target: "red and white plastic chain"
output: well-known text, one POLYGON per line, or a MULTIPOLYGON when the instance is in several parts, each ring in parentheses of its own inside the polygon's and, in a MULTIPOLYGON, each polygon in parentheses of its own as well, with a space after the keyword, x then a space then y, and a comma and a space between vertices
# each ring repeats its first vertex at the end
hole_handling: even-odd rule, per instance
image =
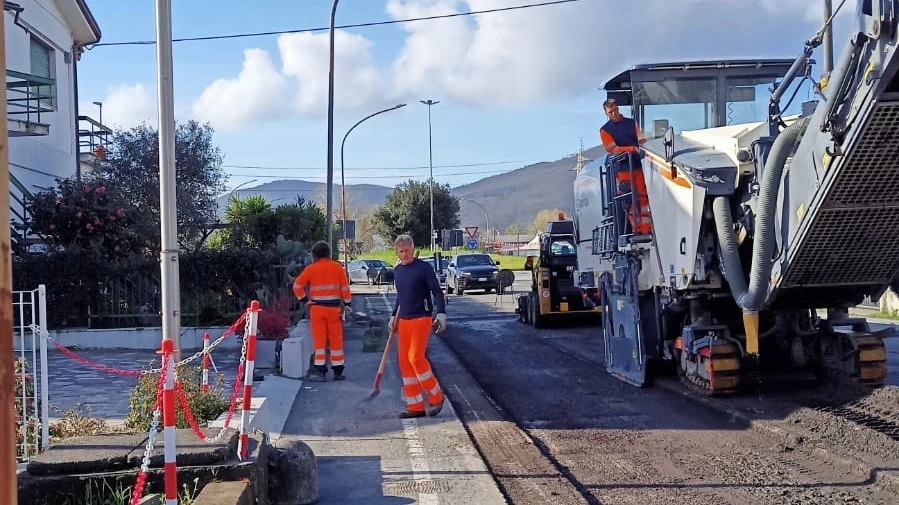
POLYGON ((163 356, 161 371, 157 387, 157 391, 156 400, 154 406, 153 415, 148 433, 148 437, 141 465, 132 494, 130 505, 138 505, 141 499, 149 470, 151 455, 153 451, 159 423, 161 417, 162 403, 166 365, 167 360, 163 356))
POLYGON ((178 401, 187 420, 191 428, 200 440, 210 443, 214 443, 220 441, 229 427, 237 406, 237 399, 243 382, 243 378, 245 367, 245 359, 247 347, 246 339, 244 339, 242 347, 240 361, 227 415, 224 424, 218 433, 213 437, 208 437, 203 433, 190 409, 185 393, 179 381, 175 383, 175 389, 178 401))
MULTIPOLYGON (((160 373, 161 368, 142 370, 131 370, 121 369, 93 362, 81 356, 58 343, 51 337, 47 337, 49 341, 60 351, 64 354, 87 366, 100 371, 117 375, 132 376, 152 375, 160 373)), ((193 355, 176 363, 176 367, 187 364, 202 356, 205 353, 211 353, 228 336, 235 333, 240 324, 246 320, 247 312, 246 310, 237 321, 233 324, 219 337, 209 345, 207 349, 199 351, 193 355)))

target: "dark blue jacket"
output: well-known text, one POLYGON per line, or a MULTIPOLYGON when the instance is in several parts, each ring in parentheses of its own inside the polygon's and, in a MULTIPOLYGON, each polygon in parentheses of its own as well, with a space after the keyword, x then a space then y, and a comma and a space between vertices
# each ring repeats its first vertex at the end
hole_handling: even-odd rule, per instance
POLYGON ((429 265, 419 259, 414 259, 410 264, 404 265, 400 264, 394 268, 394 276, 397 295, 397 302, 393 310, 393 315, 397 315, 397 305, 400 309, 399 319, 415 319, 423 317, 431 317, 433 313, 445 313, 444 296, 434 269, 429 265))

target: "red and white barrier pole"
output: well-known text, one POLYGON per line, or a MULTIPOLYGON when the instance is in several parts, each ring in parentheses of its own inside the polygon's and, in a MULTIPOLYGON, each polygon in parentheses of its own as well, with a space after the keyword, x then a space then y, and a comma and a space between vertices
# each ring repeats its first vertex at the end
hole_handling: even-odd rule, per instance
POLYGON ((161 353, 166 363, 164 369, 165 379, 162 402, 163 413, 164 455, 164 479, 165 505, 178 505, 178 491, 176 457, 176 401, 174 392, 175 386, 174 343, 172 339, 162 339, 161 353))
POLYGON ((259 301, 252 301, 247 320, 247 330, 245 331, 246 345, 246 357, 244 377, 244 391, 242 403, 242 409, 238 450, 239 457, 242 461, 246 460, 248 449, 248 428, 251 403, 254 365, 256 350, 256 336, 260 306, 259 301))
POLYGON ((203 338, 203 346, 202 369, 202 391, 207 392, 209 388, 209 379, 208 375, 209 371, 209 351, 208 351, 210 340, 210 336, 208 332, 205 332, 203 338))

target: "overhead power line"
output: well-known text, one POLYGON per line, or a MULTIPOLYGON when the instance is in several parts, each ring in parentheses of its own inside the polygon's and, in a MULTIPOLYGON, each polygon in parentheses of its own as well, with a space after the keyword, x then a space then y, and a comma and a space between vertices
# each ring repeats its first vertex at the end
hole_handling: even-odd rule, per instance
MULTIPOLYGON (((325 170, 325 167, 297 167, 275 166, 234 165, 233 165, 222 165, 222 168, 265 170, 283 170, 287 171, 306 170, 325 170)), ((535 160, 511 160, 507 161, 487 162, 476 163, 434 166, 433 168, 464 168, 499 165, 527 163, 533 162, 535 160)), ((414 170, 429 169, 429 166, 414 166, 398 167, 393 166, 389 167, 346 167, 346 170, 351 170, 355 171, 364 170, 368 171, 373 170, 381 171, 388 170, 398 170, 402 171, 409 170, 414 170)))
MULTIPOLYGON (((335 26, 335 29, 360 28, 442 19, 494 13, 578 2, 583 0, 554 0, 523 5, 466 12, 431 16, 351 24, 335 26)), ((257 32, 252 32, 196 37, 173 38, 171 42, 180 42, 203 41, 244 38, 287 34, 329 31, 329 27, 319 27, 300 29, 257 32)), ((88 50, 97 47, 137 45, 154 45, 156 40, 142 40, 140 41, 130 41, 99 43, 88 46, 88 50)))

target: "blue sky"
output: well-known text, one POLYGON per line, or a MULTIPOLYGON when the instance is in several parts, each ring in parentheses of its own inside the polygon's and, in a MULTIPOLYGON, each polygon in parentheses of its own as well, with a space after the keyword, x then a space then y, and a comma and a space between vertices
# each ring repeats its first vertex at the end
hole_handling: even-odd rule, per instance
MULTIPOLYGON (((346 184, 370 183, 391 187, 410 179, 425 181, 428 176, 428 109, 419 100, 440 100, 432 109, 434 180, 454 187, 541 161, 552 161, 598 143, 596 132, 605 119, 600 105, 606 94, 597 90, 611 76, 637 63, 720 57, 794 57, 821 23, 821 2, 810 0, 580 0, 575 2, 487 14, 338 30, 336 35, 334 152, 335 182, 340 180, 340 143, 347 130, 362 117, 402 102, 408 106, 368 120, 348 135, 345 148, 346 184)), ((281 179, 326 180, 327 142, 328 31, 174 43, 175 118, 209 121, 216 130, 215 141, 224 153, 230 187, 249 187, 281 179)), ((156 62, 154 45, 101 45, 155 39, 155 0, 86 0, 103 33, 101 44, 85 52, 78 66, 80 113, 98 117, 99 111, 92 101, 103 102, 103 122, 117 128, 128 128, 144 121, 156 124, 156 62)), ((331 0, 173 0, 172 25, 175 38, 328 27, 331 0)), ((394 20, 534 4, 543 0, 340 0, 336 25, 394 20)), ((836 38, 835 53, 839 55, 845 38, 836 38)))

